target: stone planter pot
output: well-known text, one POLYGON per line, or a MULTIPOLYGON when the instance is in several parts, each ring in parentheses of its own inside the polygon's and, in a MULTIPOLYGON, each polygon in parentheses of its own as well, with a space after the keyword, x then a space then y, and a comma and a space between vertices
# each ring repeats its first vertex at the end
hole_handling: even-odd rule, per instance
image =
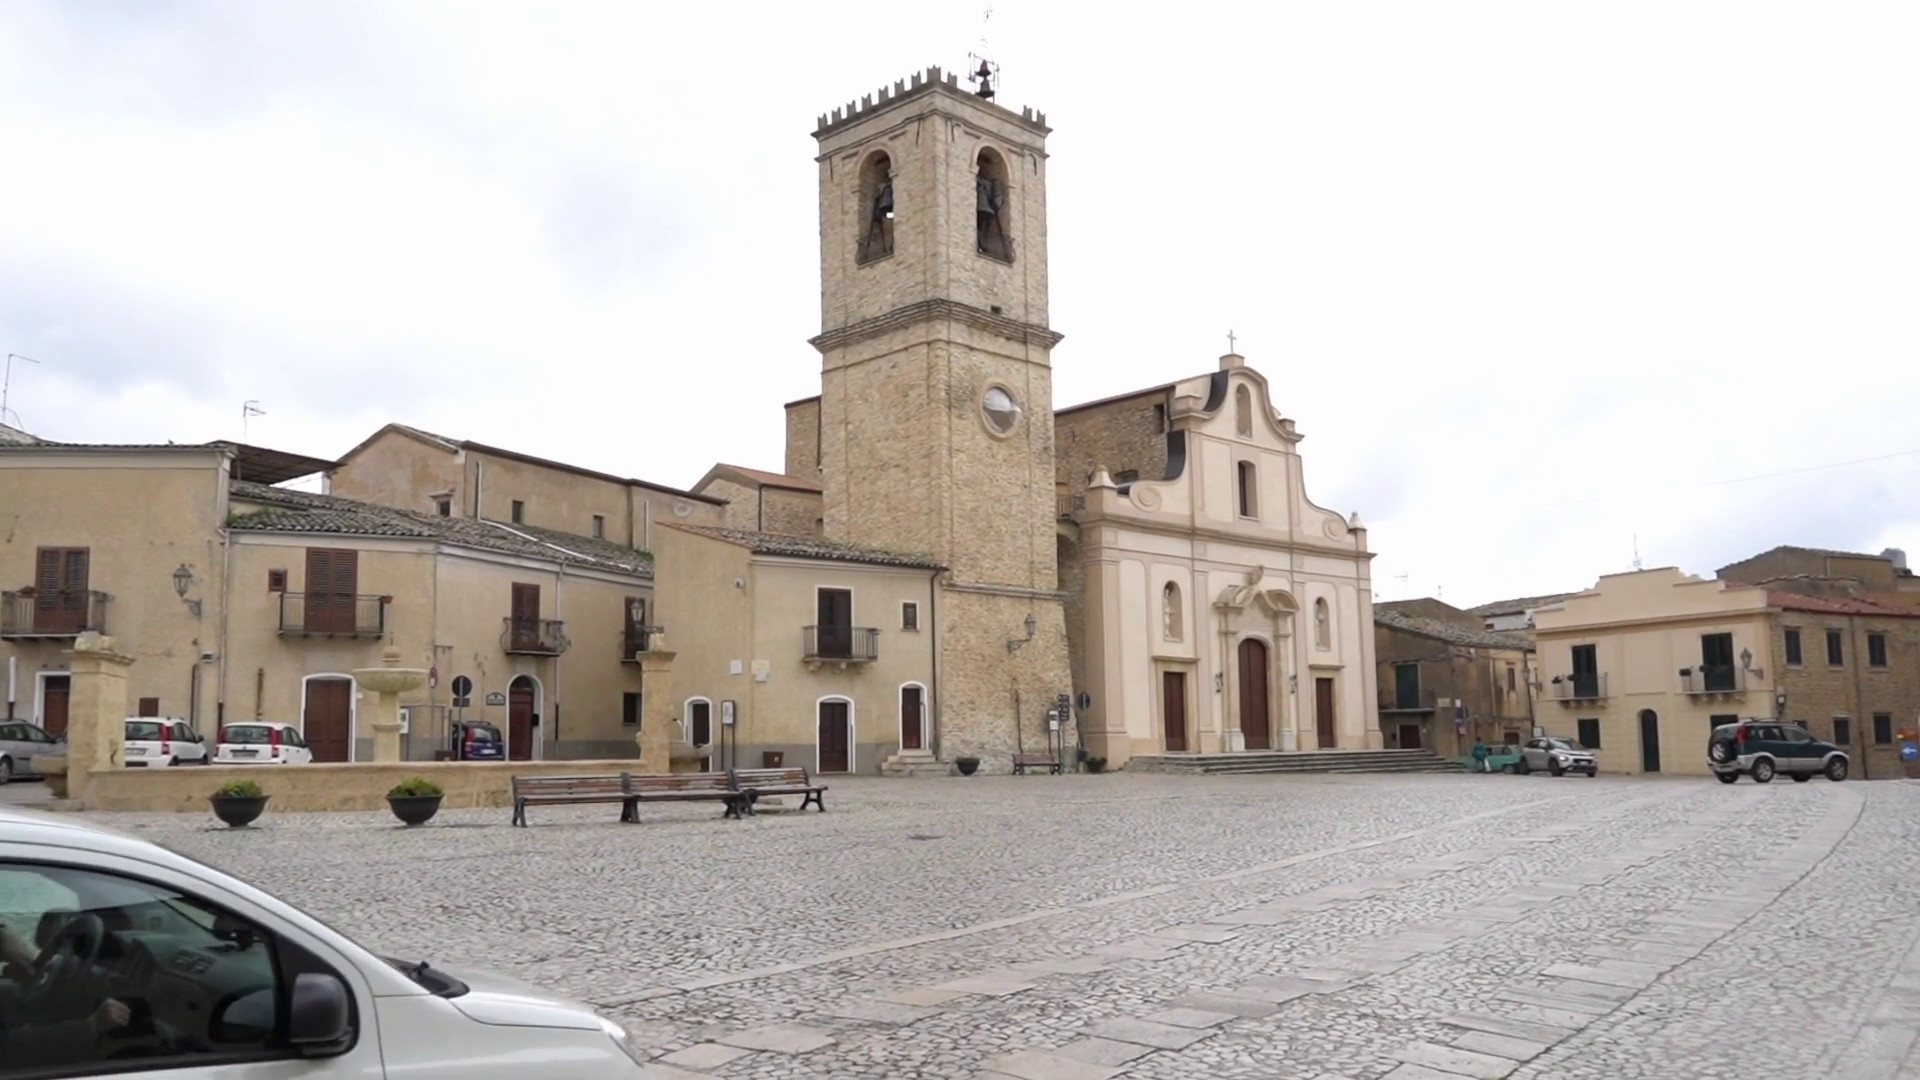
POLYGON ((262 815, 270 797, 264 795, 255 797, 233 796, 210 796, 209 801, 216 816, 227 825, 236 828, 246 826, 262 815))
POLYGON ((1094 774, 1104 773, 1107 763, 1107 759, 1103 757, 1088 757, 1084 763, 1087 772, 1094 774))
POLYGON ((961 775, 966 776, 974 775, 980 764, 980 760, 975 757, 957 757, 954 761, 955 766, 961 775))
POLYGON ((406 826, 415 826, 423 824, 435 816, 445 796, 437 794, 422 796, 387 796, 387 801, 394 816, 406 826))
POLYGON ((42 777, 52 797, 56 799, 65 799, 69 798, 68 785, 68 757, 64 754, 42 754, 34 756, 32 762, 33 768, 36 774, 42 777))

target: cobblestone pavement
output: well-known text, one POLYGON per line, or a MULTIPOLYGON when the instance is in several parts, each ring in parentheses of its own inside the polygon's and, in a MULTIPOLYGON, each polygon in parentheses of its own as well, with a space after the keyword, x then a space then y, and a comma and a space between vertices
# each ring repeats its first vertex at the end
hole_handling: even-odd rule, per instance
POLYGON ((256 881, 387 953, 508 972, 595 1002, 648 1041, 661 1080, 883 1078, 1408 1080, 1715 1077, 1865 1080, 1920 1074, 1920 786, 1900 781, 1719 786, 1709 780, 1477 776, 1199 777, 1120 776, 832 782, 827 814, 776 812, 733 823, 709 807, 645 808, 640 826, 617 825, 614 808, 534 809, 531 829, 506 828, 507 810, 447 812, 425 829, 401 830, 381 815, 272 815, 257 829, 230 832, 192 814, 100 816, 256 881))

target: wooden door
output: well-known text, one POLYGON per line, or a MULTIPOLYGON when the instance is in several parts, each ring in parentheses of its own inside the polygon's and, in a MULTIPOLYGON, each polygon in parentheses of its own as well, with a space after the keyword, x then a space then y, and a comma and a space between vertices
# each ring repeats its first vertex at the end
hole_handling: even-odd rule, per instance
POLYGON ((1661 771, 1658 721, 1657 714, 1652 710, 1644 710, 1639 714, 1643 763, 1643 771, 1647 773, 1657 773, 1661 771))
MULTIPOLYGON (((703 700, 688 702, 688 711, 687 736, 691 746, 699 747, 712 745, 712 707, 710 702, 703 700)), ((711 757, 700 759, 700 771, 706 771, 710 768, 711 757)))
POLYGON ((908 686, 901 689, 901 747, 903 751, 924 749, 924 704, 922 687, 908 686))
POLYGON ((346 762, 351 760, 352 720, 352 680, 343 678, 317 678, 306 681, 303 734, 316 762, 346 762))
POLYGON ((1317 738, 1319 749, 1332 749, 1337 747, 1337 739, 1335 713, 1334 679, 1330 678, 1315 678, 1315 699, 1317 738))
MULTIPOLYGON (((533 722, 536 705, 536 693, 532 682, 524 677, 518 677, 510 684, 508 695, 508 728, 507 735, 509 760, 531 760, 533 756, 534 727, 533 722)), ((516 595, 521 586, 515 585, 516 595)))
POLYGON ((1186 729, 1186 708, 1185 673, 1177 671, 1164 671, 1163 676, 1163 729, 1164 747, 1167 752, 1185 752, 1187 748, 1186 729))
POLYGON ((69 721, 70 676, 47 676, 43 681, 42 691, 43 695, 40 725, 49 735, 58 738, 65 734, 69 721))
POLYGON ((1398 746, 1402 749, 1419 749, 1423 746, 1421 725, 1417 724, 1399 724, 1398 729, 1398 746))
POLYGON ((817 642, 819 655, 828 658, 846 658, 852 654, 852 598, 850 589, 818 589, 817 642))
POLYGON ((532 651, 538 649, 540 642, 540 586, 536 584, 513 583, 511 587, 511 641, 516 650, 532 651))
POLYGON ((89 548, 39 548, 36 563, 33 628, 42 633, 77 633, 87 628, 88 600, 89 548))
POLYGON ((844 773, 850 771, 851 762, 849 728, 849 704, 844 701, 822 701, 818 708, 818 756, 817 771, 823 773, 844 773))
POLYGON ((1269 653, 1265 643, 1255 639, 1246 639, 1238 648, 1240 728, 1246 750, 1271 750, 1270 698, 1268 680, 1269 653))
POLYGON ((352 550, 306 549, 306 566, 304 628, 311 633, 352 633, 355 629, 355 596, 357 592, 357 552, 352 550))

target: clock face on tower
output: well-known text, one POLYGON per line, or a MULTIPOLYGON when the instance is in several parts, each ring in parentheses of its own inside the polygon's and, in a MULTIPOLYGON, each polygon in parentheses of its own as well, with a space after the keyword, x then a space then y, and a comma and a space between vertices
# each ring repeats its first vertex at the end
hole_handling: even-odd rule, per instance
POLYGON ((991 431, 1000 435, 1008 434, 1017 423, 1021 410, 1007 390, 997 385, 988 389, 982 399, 982 411, 984 420, 991 431))

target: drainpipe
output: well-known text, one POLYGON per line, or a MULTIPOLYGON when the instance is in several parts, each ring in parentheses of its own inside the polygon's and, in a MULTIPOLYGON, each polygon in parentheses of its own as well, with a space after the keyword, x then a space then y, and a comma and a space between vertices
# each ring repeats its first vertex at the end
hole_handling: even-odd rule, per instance
MULTIPOLYGON (((559 720, 561 692, 561 675, 562 655, 556 654, 552 659, 551 674, 553 683, 546 704, 549 715, 543 719, 551 732, 553 744, 557 750, 559 738, 559 720)), ((563 621, 563 595, 565 572, 565 563, 557 564, 554 602, 555 621, 563 621)), ((543 748, 546 740, 535 740, 543 748)))
POLYGON ((484 460, 475 459, 474 508, 473 518, 479 520, 483 518, 484 474, 484 460))
MULTIPOLYGON (((1850 648, 1854 661, 1854 705, 1853 712, 1856 724, 1863 720, 1870 725, 1873 719, 1864 699, 1863 671, 1865 664, 1864 644, 1858 615, 1849 615, 1849 626, 1850 648)), ((1864 734, 1860 759, 1862 780, 1870 779, 1869 755, 1864 734)))
POLYGON ((939 570, 929 574, 929 628, 931 636, 931 695, 933 699, 929 712, 933 730, 930 747, 936 760, 940 759, 944 728, 942 713, 944 709, 944 689, 940 679, 940 660, 942 644, 937 604, 939 570))

